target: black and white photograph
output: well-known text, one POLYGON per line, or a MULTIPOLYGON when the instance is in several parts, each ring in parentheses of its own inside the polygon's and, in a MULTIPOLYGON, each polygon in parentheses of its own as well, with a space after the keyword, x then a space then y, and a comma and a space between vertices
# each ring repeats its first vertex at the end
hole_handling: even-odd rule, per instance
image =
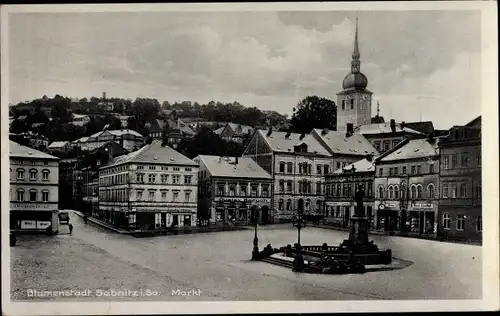
POLYGON ((1 7, 2 105, 2 313, 6 315, 101 315, 165 313, 196 313, 464 311, 499 310, 498 90, 497 3, 479 1, 435 2, 291 3, 206 3, 83 5, 9 5, 1 7))

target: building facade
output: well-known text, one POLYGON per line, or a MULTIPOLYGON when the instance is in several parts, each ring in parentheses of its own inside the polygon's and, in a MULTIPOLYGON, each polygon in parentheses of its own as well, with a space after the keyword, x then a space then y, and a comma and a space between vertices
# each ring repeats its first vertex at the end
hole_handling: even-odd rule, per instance
POLYGON ((440 236, 452 239, 462 239, 478 241, 482 241, 482 188, 481 165, 481 131, 480 126, 454 126, 450 131, 449 136, 445 137, 439 144, 441 155, 440 174, 441 190, 439 212, 440 225, 439 230, 440 236))
POLYGON ((10 227, 12 231, 44 231, 50 226, 53 233, 57 232, 59 227, 58 212, 59 206, 58 202, 59 178, 59 158, 47 154, 28 147, 23 146, 11 141, 9 142, 10 178, 10 227))
POLYGON ((99 175, 99 208, 97 217, 118 227, 135 230, 154 230, 174 227, 195 226, 197 221, 197 185, 198 167, 196 163, 167 146, 162 146, 161 141, 153 141, 153 142, 132 153, 114 158, 107 165, 100 168, 99 175))
POLYGON ((398 231, 412 235, 426 235, 430 237, 436 237, 438 221, 439 189, 439 138, 430 137, 425 139, 405 140, 387 152, 376 159, 375 184, 375 230, 398 231))
POLYGON ((266 224, 271 222, 272 192, 272 177, 252 159, 248 157, 225 157, 200 155, 193 159, 199 166, 199 179, 198 183, 199 191, 198 217, 200 225, 205 226, 211 224, 249 224, 257 215, 259 223, 266 224))
POLYGON ((354 214, 356 204, 353 196, 360 186, 365 194, 364 200, 365 214, 369 218, 370 229, 374 229, 374 189, 375 167, 373 156, 369 155, 368 157, 359 161, 349 165, 326 176, 326 196, 325 223, 333 226, 345 228, 349 226, 349 220, 354 214))
POLYGON ((128 151, 130 152, 139 149, 144 143, 144 137, 140 134, 135 131, 128 129, 123 129, 119 130, 107 130, 101 131, 92 135, 88 137, 84 137, 79 140, 74 144, 84 151, 90 151, 99 148, 107 143, 111 141, 115 141, 128 151))
POLYGON ((248 138, 249 138, 254 130, 251 126, 247 126, 239 124, 231 123, 227 123, 224 128, 220 131, 220 134, 221 138, 227 141, 232 141, 240 143, 242 143, 248 138))

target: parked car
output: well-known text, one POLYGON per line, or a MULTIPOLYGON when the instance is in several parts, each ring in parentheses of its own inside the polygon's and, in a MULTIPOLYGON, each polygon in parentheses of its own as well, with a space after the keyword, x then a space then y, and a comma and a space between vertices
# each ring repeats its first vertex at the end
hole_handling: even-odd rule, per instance
POLYGON ((58 216, 59 216, 59 219, 60 223, 64 223, 68 224, 69 222, 69 214, 66 212, 60 212, 58 216))

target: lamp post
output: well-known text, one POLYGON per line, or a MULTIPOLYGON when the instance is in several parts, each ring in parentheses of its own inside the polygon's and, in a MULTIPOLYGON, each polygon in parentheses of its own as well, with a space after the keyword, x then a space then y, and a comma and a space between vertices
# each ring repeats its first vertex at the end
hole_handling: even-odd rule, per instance
POLYGON ((297 242, 299 246, 301 245, 300 238, 300 232, 302 228, 306 227, 305 216, 303 208, 304 207, 303 205, 299 205, 299 207, 296 218, 295 219, 295 226, 297 227, 298 233, 298 240, 297 242))
POLYGON ((254 226, 255 230, 254 231, 253 247, 252 254, 252 260, 258 260, 259 258, 259 253, 258 242, 257 231, 259 214, 258 209, 255 209, 253 213, 253 216, 252 221, 253 221, 255 225, 254 226))

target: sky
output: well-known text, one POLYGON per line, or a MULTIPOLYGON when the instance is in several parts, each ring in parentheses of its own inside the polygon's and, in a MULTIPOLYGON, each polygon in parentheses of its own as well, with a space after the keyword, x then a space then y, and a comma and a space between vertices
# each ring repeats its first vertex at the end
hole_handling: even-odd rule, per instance
MULTIPOLYGON (((342 87, 342 81, 349 72, 354 39, 356 11, 250 11, 245 12, 116 12, 72 13, 10 13, 9 18, 9 103, 15 103, 58 94, 70 97, 100 97, 104 91, 108 97, 149 97, 171 102, 188 100, 206 103, 211 100, 226 102, 237 101, 247 106, 289 114, 300 99, 311 94, 335 100, 342 87)), ((379 100, 381 116, 399 121, 433 121, 435 128, 445 128, 466 123, 481 114, 481 11, 359 11, 359 43, 361 58, 361 70, 368 78, 368 89, 373 92, 372 114, 376 115, 376 105, 379 100)))

